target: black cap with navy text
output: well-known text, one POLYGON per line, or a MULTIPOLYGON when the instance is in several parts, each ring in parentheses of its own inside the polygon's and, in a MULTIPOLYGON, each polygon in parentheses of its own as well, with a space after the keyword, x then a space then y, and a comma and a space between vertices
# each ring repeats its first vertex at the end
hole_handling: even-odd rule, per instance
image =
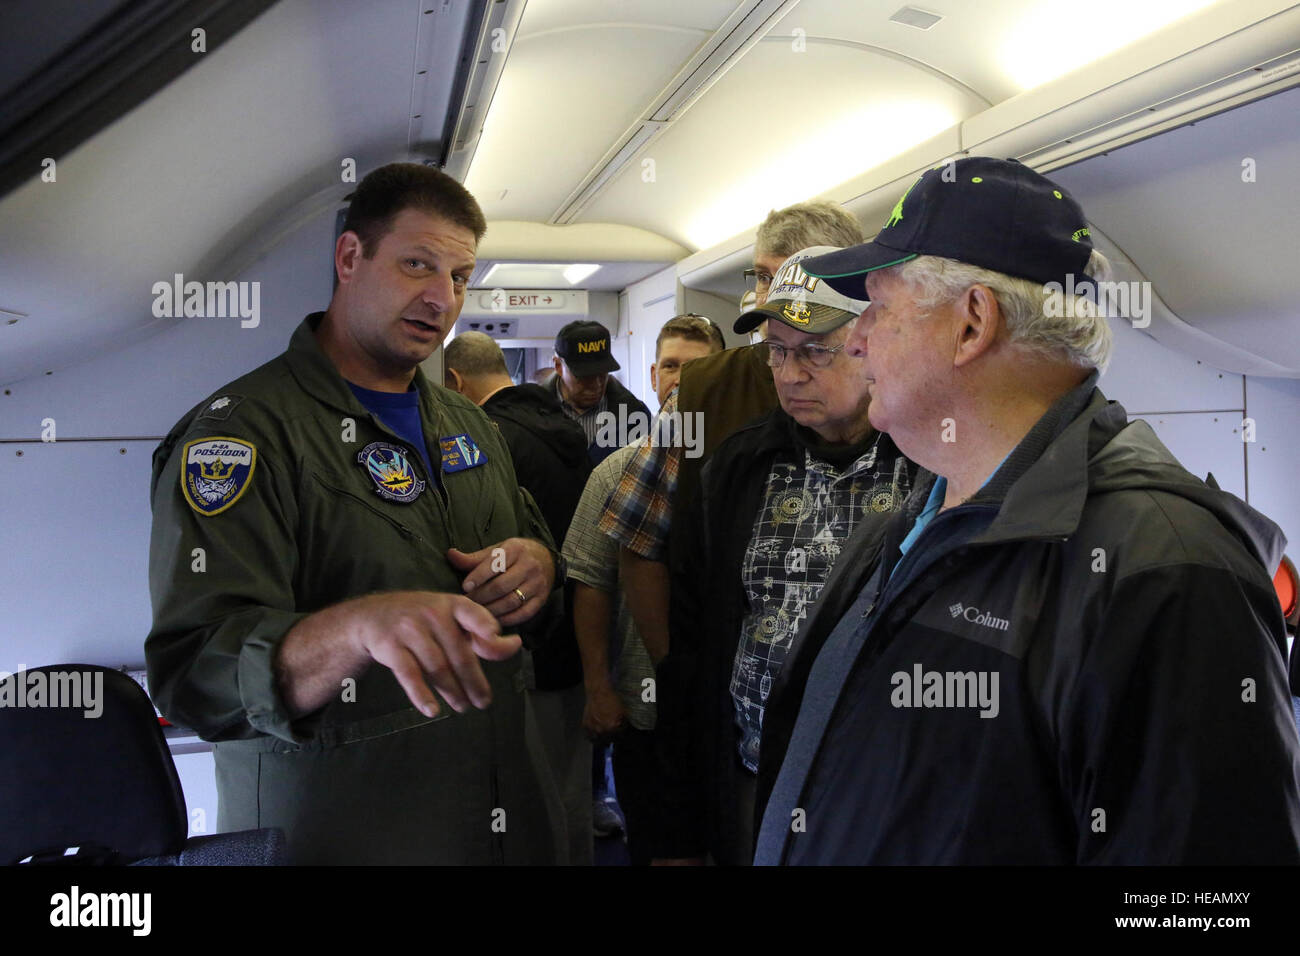
POLYGON ((967 157, 946 162, 925 172, 900 198, 884 226, 872 241, 806 260, 800 264, 807 274, 823 279, 842 295, 863 298, 865 274, 924 255, 943 257, 1041 283, 1063 282, 1072 274, 1079 285, 1084 279, 1084 270, 1093 250, 1088 224, 1078 203, 1063 188, 1015 160, 984 157, 967 157))
POLYGON ((579 320, 565 325, 556 336, 554 348, 556 354, 564 361, 575 376, 584 378, 617 370, 621 367, 612 356, 610 333, 600 322, 579 320))

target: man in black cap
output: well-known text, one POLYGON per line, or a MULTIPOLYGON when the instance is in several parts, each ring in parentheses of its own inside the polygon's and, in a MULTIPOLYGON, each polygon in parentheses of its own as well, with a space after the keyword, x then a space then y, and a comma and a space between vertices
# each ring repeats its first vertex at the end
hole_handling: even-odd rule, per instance
POLYGON ((760 763, 760 807, 766 803, 754 862, 765 864, 1293 864, 1300 861, 1300 749, 1287 692, 1284 624, 1269 580, 1285 542, 1276 525, 1238 499, 1188 474, 1143 421, 1133 421, 1095 387, 1112 347, 1107 320, 1074 290, 1107 272, 1079 205, 1061 188, 1016 161, 971 157, 928 170, 904 195, 873 242, 804 261, 803 270, 871 303, 848 339, 847 351, 864 359, 871 393, 869 420, 923 469, 901 514, 858 538, 839 560, 814 615, 797 637, 768 704, 760 763))
MULTIPOLYGON (((648 434, 650 419, 648 407, 608 374, 621 368, 612 355, 609 331, 599 322, 578 320, 565 325, 556 336, 553 387, 565 414, 582 426, 588 442, 588 455, 593 468, 620 447, 629 434, 648 434), (635 428, 638 417, 643 427, 635 428), (628 423, 620 429, 619 422, 628 423)), ((605 769, 607 746, 594 747, 592 767, 593 813, 596 836, 607 836, 622 828, 622 821, 609 803, 605 769)))
POLYGON ((554 365, 556 374, 553 380, 555 392, 566 414, 584 428, 588 441, 588 451, 593 467, 619 447, 620 443, 608 440, 610 435, 624 435, 633 430, 645 435, 650 419, 648 407, 617 381, 609 379, 609 373, 621 368, 612 355, 609 331, 599 322, 578 320, 565 325, 556 336, 554 365), (639 430, 635 425, 636 421, 643 423, 639 430))

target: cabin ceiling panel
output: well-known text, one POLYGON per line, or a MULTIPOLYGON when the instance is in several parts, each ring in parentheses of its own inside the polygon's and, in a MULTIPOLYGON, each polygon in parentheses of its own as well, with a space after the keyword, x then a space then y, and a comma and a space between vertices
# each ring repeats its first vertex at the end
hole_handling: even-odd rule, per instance
POLYGON ((795 52, 788 39, 759 43, 680 119, 636 156, 583 213, 582 221, 623 221, 664 235, 692 249, 704 248, 759 222, 769 210, 815 196, 951 126, 983 106, 975 96, 910 64, 860 48, 810 39, 805 52, 795 52), (653 160, 653 179, 647 173, 646 159, 653 160))
POLYGON ((1300 89, 1293 89, 1052 173, 1051 177, 1072 191, 1091 220, 1132 259, 1167 305, 1184 321, 1215 336, 1290 367, 1300 367, 1300 342, 1284 333, 1300 316, 1300 269, 1295 268, 1295 228, 1300 219, 1300 191, 1295 189, 1294 158, 1300 154, 1300 89))
POLYGON ((498 86, 466 184, 479 201, 489 219, 547 220, 729 13, 734 4, 713 0, 693 5, 693 13, 684 20, 679 11, 670 18, 661 3, 641 23, 632 18, 640 11, 617 7, 618 22, 613 23, 609 4, 531 3, 526 8, 505 71, 498 86), (601 15, 584 11, 587 6, 600 7, 601 15))

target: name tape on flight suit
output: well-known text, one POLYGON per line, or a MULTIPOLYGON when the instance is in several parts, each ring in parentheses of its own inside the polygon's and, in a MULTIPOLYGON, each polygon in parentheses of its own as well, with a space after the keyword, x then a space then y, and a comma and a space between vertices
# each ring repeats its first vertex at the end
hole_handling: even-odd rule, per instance
POLYGON ((251 443, 228 437, 215 437, 190 441, 184 446, 180 479, 185 499, 197 513, 207 516, 219 514, 232 506, 249 486, 256 462, 256 449, 251 443))
POLYGON ((476 467, 486 463, 488 458, 467 433, 439 438, 443 472, 453 473, 476 467))

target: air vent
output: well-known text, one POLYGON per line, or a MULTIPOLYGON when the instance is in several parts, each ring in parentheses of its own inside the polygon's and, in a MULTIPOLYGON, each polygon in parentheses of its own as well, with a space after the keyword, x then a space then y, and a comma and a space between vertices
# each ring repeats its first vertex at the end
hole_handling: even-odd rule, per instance
POLYGON ((927 12, 914 7, 907 6, 900 9, 890 17, 890 21, 898 23, 923 30, 928 30, 941 20, 942 16, 927 12))

